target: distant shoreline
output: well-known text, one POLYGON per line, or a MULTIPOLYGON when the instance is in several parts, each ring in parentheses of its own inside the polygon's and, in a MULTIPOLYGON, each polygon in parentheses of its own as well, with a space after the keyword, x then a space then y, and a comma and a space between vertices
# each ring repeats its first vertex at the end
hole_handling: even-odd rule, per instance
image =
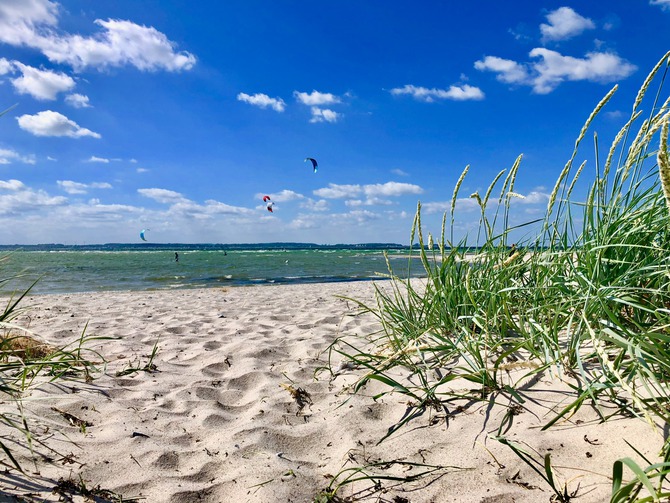
POLYGON ((327 244, 284 242, 254 243, 232 243, 228 244, 218 243, 165 243, 139 242, 137 243, 75 244, 71 245, 53 243, 35 244, 24 244, 0 245, 0 251, 58 251, 62 250, 75 251, 82 251, 91 250, 102 251, 109 250, 113 251, 124 250, 171 250, 182 251, 196 249, 200 251, 204 250, 221 251, 249 250, 253 251, 262 250, 374 250, 409 250, 410 246, 394 243, 370 243, 348 244, 327 244))

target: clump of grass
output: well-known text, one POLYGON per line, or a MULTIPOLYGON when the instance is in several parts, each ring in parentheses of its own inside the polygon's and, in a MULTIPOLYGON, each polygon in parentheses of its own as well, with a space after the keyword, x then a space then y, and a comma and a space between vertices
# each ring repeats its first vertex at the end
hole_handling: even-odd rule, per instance
MULTIPOLYGON (((361 467, 355 467, 345 468, 331 478, 330 484, 313 498, 313 503, 340 503, 364 500, 389 491, 392 488, 428 479, 433 480, 443 475, 451 468, 461 468, 431 465, 400 460, 379 462, 370 462, 361 467), (352 494, 343 499, 339 494, 345 488, 351 488, 352 494), (396 467, 401 468, 406 474, 400 475, 389 470, 396 467), (413 470, 411 474, 406 473, 413 470)), ((410 501, 403 498, 397 497, 393 501, 410 501)))
POLYGON ((142 365, 141 361, 131 363, 125 368, 116 372, 116 376, 119 377, 125 376, 140 372, 145 372, 150 373, 158 371, 158 368, 154 361, 157 355, 159 348, 158 344, 160 339, 157 339, 153 346, 152 351, 150 355, 148 355, 148 360, 146 364, 142 365))
MULTIPOLYGON (((575 164, 579 150, 593 121, 615 93, 616 86, 600 102, 579 133, 573 151, 549 195, 544 218, 513 227, 510 216, 516 194, 513 190, 522 157, 497 175, 484 194, 471 194, 480 209, 476 255, 468 255, 468 237, 454 241, 456 203, 460 189, 470 167, 466 167, 454 189, 449 221, 445 213, 438 248, 424 239, 419 204, 411 231, 412 255, 420 258, 426 277, 422 284, 393 275, 392 286, 376 286, 376 304, 357 303, 363 312, 372 313, 381 323, 382 332, 363 348, 343 337, 331 349, 367 370, 354 387, 355 393, 372 379, 388 386, 379 394, 402 393, 411 399, 408 411, 389 435, 427 409, 465 398, 475 401, 505 396, 521 400, 518 383, 547 372, 577 376, 573 399, 546 422, 545 430, 586 403, 597 405, 604 400, 618 405, 621 410, 645 418, 650 424, 670 422, 670 260, 670 165, 667 142, 670 98, 663 99, 663 86, 670 59, 670 52, 663 57, 642 84, 629 118, 603 155, 594 133, 595 162, 591 181, 586 181, 587 163, 575 164), (459 378, 475 386, 468 392, 459 391, 451 384, 459 378), (526 235, 510 250, 510 235, 526 235), (519 378, 511 381, 507 369, 522 370, 519 378), (398 379, 398 367, 409 371, 409 379, 398 379), (582 198, 576 197, 577 188, 586 189, 582 198), (659 81, 655 96, 649 90, 659 81), (647 113, 639 107, 649 104, 647 113)), ((625 459, 614 465, 614 501, 629 501, 647 492, 643 498, 656 499, 668 493, 670 441, 666 441, 660 454, 662 462, 643 469, 625 459), (623 482, 623 466, 630 468, 632 482, 623 482)), ((558 499, 567 501, 571 496, 565 487, 552 486, 558 499)), ((545 459, 545 481, 552 482, 551 465, 545 459)), ((502 434, 498 439, 510 445, 502 434)))
MULTIPOLYGON (((4 309, 0 309, 0 397, 5 403, 14 405, 15 412, 5 406, 0 412, 0 448, 4 454, 4 459, 0 458, 0 463, 26 474, 15 454, 17 447, 27 447, 33 454, 33 461, 36 462, 35 450, 38 446, 48 452, 59 454, 51 447, 34 435, 31 429, 33 419, 39 422, 39 418, 28 419, 27 410, 32 390, 37 386, 49 382, 61 382, 65 380, 83 381, 90 382, 94 375, 100 372, 104 360, 99 353, 87 348, 91 342, 101 338, 88 336, 85 329, 77 340, 63 347, 57 347, 47 343, 27 328, 17 323, 17 319, 24 311, 20 304, 36 283, 32 283, 17 294, 8 299, 4 309)), ((18 278, 0 278, 0 284, 14 283, 18 278)))

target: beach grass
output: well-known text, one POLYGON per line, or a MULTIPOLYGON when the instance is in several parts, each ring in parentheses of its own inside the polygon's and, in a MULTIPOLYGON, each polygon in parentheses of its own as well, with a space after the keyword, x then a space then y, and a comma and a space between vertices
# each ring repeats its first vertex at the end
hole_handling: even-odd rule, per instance
MULTIPOLYGON (((32 453, 38 447, 51 453, 58 454, 53 447, 32 434, 32 425, 39 424, 39 419, 27 413, 26 404, 30 402, 32 390, 42 384, 68 381, 89 382, 101 372, 104 360, 98 351, 87 349, 91 342, 101 338, 88 336, 85 329, 78 338, 62 347, 57 347, 44 341, 26 325, 18 322, 19 317, 27 312, 22 304, 36 282, 31 282, 9 298, 4 308, 0 308, 0 396, 2 400, 14 404, 15 412, 0 411, 0 447, 9 462, 8 466, 28 475, 13 453, 17 447, 27 447, 32 453), (16 442, 15 432, 24 440, 16 442)), ((22 283, 23 277, 5 277, 0 280, 1 285, 22 283)), ((7 260, 5 255, 0 261, 7 260)), ((36 463, 37 456, 32 456, 36 463)))
MULTIPOLYGON (((662 90, 670 59, 670 52, 661 59, 642 84, 628 120, 604 152, 594 132, 595 166, 576 160, 593 122, 618 89, 614 87, 595 108, 579 133, 573 151, 549 194, 543 219, 512 225, 515 202, 521 196, 513 191, 522 157, 497 175, 484 194, 471 194, 480 208, 479 229, 461 241, 454 242, 460 188, 470 168, 466 167, 454 188, 449 215, 445 214, 439 241, 424 235, 419 204, 411 232, 412 255, 420 258, 425 274, 425 281, 403 279, 389 268, 392 285, 376 286, 376 303, 357 302, 362 312, 374 315, 384 328, 365 342, 344 335, 330 349, 366 371, 353 388, 356 393, 372 380, 386 386, 376 398, 393 393, 408 397, 408 411, 380 442, 429 409, 440 409, 462 400, 507 404, 512 415, 515 407, 525 407, 521 384, 545 374, 571 383, 572 398, 543 424, 547 430, 588 403, 605 421, 613 415, 600 405, 615 405, 618 414, 633 414, 654 428, 670 421, 670 212, 670 163, 668 149, 669 101, 662 90), (511 235, 528 235, 511 246, 511 235), (474 256, 467 251, 474 241, 478 248, 474 256), (462 382, 469 383, 470 389, 463 392, 462 382)), ((647 460, 649 466, 640 466, 624 453, 612 468, 612 501, 657 501, 670 495, 670 441, 666 439, 656 459, 647 460)), ((569 501, 576 494, 555 478, 549 454, 527 451, 505 437, 505 419, 494 438, 508 446, 542 477, 557 501, 569 501)))

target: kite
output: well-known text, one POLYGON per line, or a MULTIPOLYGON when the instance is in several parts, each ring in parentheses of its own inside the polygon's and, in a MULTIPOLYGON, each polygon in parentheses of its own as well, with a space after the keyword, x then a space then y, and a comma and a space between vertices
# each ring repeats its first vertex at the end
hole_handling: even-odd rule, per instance
POLYGON ((267 195, 263 197, 263 200, 266 204, 267 209, 269 212, 273 212, 273 210, 272 208, 274 204, 271 200, 270 196, 267 196, 267 195))
POLYGON ((140 233, 140 237, 143 241, 147 241, 147 239, 145 237, 145 232, 149 231, 151 229, 142 229, 140 233))
POLYGON ((315 173, 317 172, 318 164, 315 158, 308 157, 303 161, 308 162, 306 161, 311 161, 313 168, 313 172, 315 173))

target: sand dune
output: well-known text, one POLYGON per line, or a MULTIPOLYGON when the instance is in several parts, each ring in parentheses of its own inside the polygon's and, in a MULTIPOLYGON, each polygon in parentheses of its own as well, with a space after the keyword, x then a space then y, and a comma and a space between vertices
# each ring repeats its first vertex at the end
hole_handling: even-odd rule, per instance
MULTIPOLYGON (((60 454, 55 454, 38 445, 35 451, 51 458, 33 465, 28 451, 11 443, 31 480, 9 468, 0 475, 0 492, 30 501, 60 501, 52 490, 58 485, 66 494, 68 485, 83 482, 86 488, 150 502, 311 502, 333 479, 344 470, 378 464, 373 473, 406 477, 427 469, 414 463, 439 467, 433 474, 399 486, 386 479, 375 489, 369 481, 343 486, 339 497, 373 495, 370 501, 417 502, 524 502, 549 501, 552 489, 508 448, 493 439, 508 408, 487 403, 424 413, 379 445, 378 440, 405 414, 407 398, 397 393, 374 401, 371 396, 386 388, 370 383, 361 394, 351 397, 350 387, 365 370, 343 367, 336 377, 321 369, 328 364, 327 348, 340 335, 362 339, 380 328, 372 316, 354 316, 355 306, 337 295, 372 300, 374 291, 370 282, 328 284, 267 286, 189 290, 32 296, 23 303, 27 311, 18 321, 57 346, 76 340, 86 327, 86 335, 111 338, 89 342, 108 363, 93 382, 45 383, 34 389, 26 405, 35 436, 60 454), (129 371, 152 363, 154 371, 129 371)), ((620 417, 601 425, 589 407, 546 432, 539 429, 566 398, 566 385, 546 375, 527 387, 528 409, 513 417, 506 436, 526 443, 543 455, 549 452, 559 475, 582 503, 608 500, 612 462, 623 456, 636 457, 624 439, 654 459, 663 437, 640 419, 620 417)), ((0 404, 4 413, 12 410, 11 401, 0 404)), ((16 434, 2 426, 4 439, 16 434)), ((332 363, 336 369, 341 359, 335 356, 332 363)))

